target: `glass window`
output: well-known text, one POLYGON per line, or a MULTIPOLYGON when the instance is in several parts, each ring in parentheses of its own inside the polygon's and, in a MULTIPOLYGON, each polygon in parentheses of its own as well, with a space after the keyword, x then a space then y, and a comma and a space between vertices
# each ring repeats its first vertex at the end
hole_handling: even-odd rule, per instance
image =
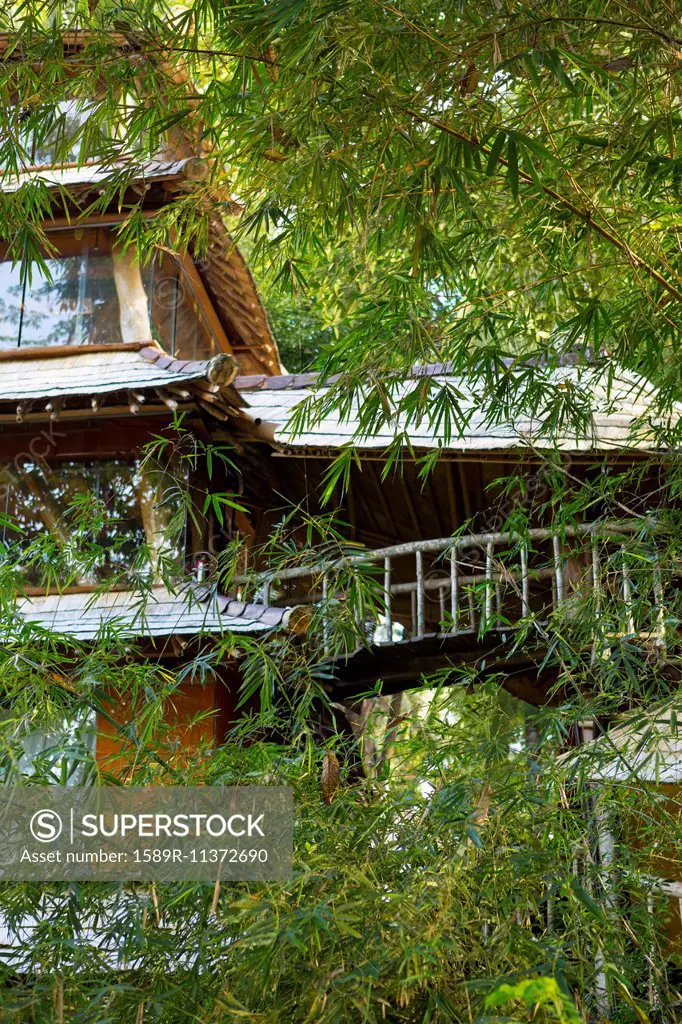
POLYGON ((163 259, 157 260, 153 268, 153 297, 152 308, 153 330, 156 339, 165 350, 181 359, 206 358, 219 350, 217 344, 208 349, 205 343, 210 334, 203 320, 201 308, 189 282, 177 261, 164 253, 163 259))
MULTIPOLYGON (((83 158, 87 159, 83 143, 83 126, 95 115, 96 105, 90 101, 71 99, 43 106, 17 104, 5 110, 6 115, 13 118, 13 130, 7 132, 0 142, 0 169, 14 172, 32 168, 75 165, 83 158)), ((90 135, 91 145, 107 135, 106 129, 94 122, 84 130, 90 135)))
POLYGON ((80 138, 72 140, 66 152, 61 152, 62 148, 87 121, 94 110, 93 104, 74 100, 59 101, 50 111, 51 117, 45 117, 44 111, 39 112, 43 119, 40 125, 44 127, 40 134, 29 132, 24 144, 26 151, 30 156, 30 166, 36 167, 51 166, 55 161, 58 150, 63 159, 59 163, 77 163, 81 157, 82 143, 80 138))
POLYGON ((46 260, 44 271, 35 261, 22 273, 21 265, 7 260, 0 262, 0 348, 55 345, 113 344, 156 340, 168 353, 183 359, 207 358, 219 351, 219 347, 204 318, 200 304, 180 262, 166 253, 144 267, 140 266, 131 250, 124 253, 115 250, 110 232, 103 228, 52 233, 51 239, 59 254, 46 260))
MULTIPOLYGON (((84 716, 66 719, 54 723, 51 728, 34 728, 34 722, 25 719, 16 723, 15 736, 20 742, 23 753, 12 767, 22 776, 39 776, 41 782, 71 786, 84 784, 87 780, 87 775, 96 751, 97 730, 95 713, 91 712, 84 716)), ((18 781, 13 777, 1 780, 7 784, 18 781)))
POLYGON ((163 558, 181 561, 184 545, 184 475, 173 467, 141 466, 139 460, 109 460, 105 461, 67 461, 51 467, 30 462, 4 467, 0 489, 2 504, 0 510, 12 525, 3 525, 0 535, 0 554, 7 560, 24 554, 26 583, 41 586, 54 566, 54 558, 60 565, 59 576, 69 583, 95 583, 121 573, 132 567, 157 569, 163 558), (41 547, 41 538, 51 542, 41 547))
POLYGON ((31 282, 21 280, 21 268, 6 261, 0 264, 0 347, 9 348, 36 345, 74 345, 121 342, 116 289, 111 269, 111 257, 85 251, 82 255, 47 260, 48 278, 34 268, 31 282))

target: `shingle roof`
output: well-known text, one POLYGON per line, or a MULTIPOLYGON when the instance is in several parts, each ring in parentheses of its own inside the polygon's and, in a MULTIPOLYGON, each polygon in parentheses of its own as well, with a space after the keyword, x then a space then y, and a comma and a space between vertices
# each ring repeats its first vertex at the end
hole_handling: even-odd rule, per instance
POLYGON ((184 159, 175 161, 149 161, 134 165, 124 163, 105 165, 97 163, 87 163, 80 166, 70 166, 62 168, 51 168, 31 169, 16 175, 4 174, 0 175, 0 193, 14 193, 25 183, 41 183, 51 188, 83 186, 88 187, 99 183, 116 174, 132 176, 136 182, 168 179, 180 176, 188 161, 184 159))
POLYGON ((30 358, 0 361, 0 401, 28 400, 62 396, 103 394, 132 388, 138 390, 177 384, 206 376, 208 362, 202 361, 182 364, 168 357, 153 359, 145 353, 154 351, 147 346, 91 351, 86 345, 66 355, 53 356, 48 348, 25 349, 23 355, 31 354, 30 358))
POLYGON ((214 213, 209 216, 209 248, 199 268, 204 282, 217 307, 222 320, 242 339, 241 343, 234 341, 232 347, 243 371, 259 370, 263 369, 268 373, 276 373, 282 369, 277 345, 250 269, 219 216, 214 213))
MULTIPOLYGON (((450 374, 443 364, 415 368, 411 379, 394 383, 394 398, 400 400, 424 383, 424 376, 431 378, 430 407, 437 408, 436 398, 439 389, 450 389, 453 399, 466 415, 467 421, 458 433, 455 424, 449 439, 442 423, 408 419, 403 413, 394 424, 384 424, 375 432, 363 433, 357 402, 349 419, 342 419, 334 412, 295 435, 286 427, 295 409, 306 400, 325 395, 328 385, 317 387, 314 373, 273 377, 245 376, 237 378, 235 385, 249 404, 244 413, 259 427, 263 436, 271 438, 285 449, 299 452, 303 449, 337 449, 349 443, 368 449, 384 449, 400 434, 406 433, 415 448, 428 449, 440 446, 451 451, 493 451, 532 446, 541 448, 556 447, 569 451, 605 450, 631 445, 644 449, 657 447, 653 434, 639 431, 634 439, 630 434, 635 421, 646 416, 652 404, 654 389, 648 382, 634 374, 618 369, 611 380, 606 370, 590 366, 562 366, 544 374, 544 384, 557 395, 570 389, 578 396, 589 395, 591 415, 588 431, 581 433, 567 429, 551 439, 542 429, 541 417, 521 416, 510 422, 492 422, 489 412, 493 404, 485 392, 460 377, 450 374)), ((682 417, 681 407, 673 409, 672 422, 682 417)))
POLYGON ((114 628, 126 636, 142 638, 193 635, 204 633, 218 634, 223 632, 260 633, 287 624, 290 609, 243 603, 205 588, 198 588, 174 593, 159 585, 146 594, 126 591, 112 591, 97 593, 73 593, 25 598, 18 603, 18 611, 24 619, 51 631, 81 641, 94 640, 105 627, 114 628))
MULTIPOLYGON (((607 734, 589 742, 561 756, 560 761, 592 780, 636 783, 642 781, 657 783, 679 784, 682 780, 682 737, 671 708, 645 709, 627 722, 609 730, 607 734)), ((680 709, 676 707, 675 712, 679 716, 680 709)))
POLYGON ((140 396, 158 400, 159 389, 171 401, 174 396, 179 401, 196 394, 203 402, 210 400, 225 416, 229 410, 243 405, 243 400, 230 384, 236 370, 233 356, 220 355, 210 360, 189 361, 172 358, 155 345, 145 343, 53 349, 37 347, 0 352, 0 410, 5 402, 20 410, 19 418, 29 419, 32 411, 45 414, 46 404, 54 405, 55 401, 73 409, 86 406, 89 412, 92 399, 118 400, 124 404, 135 402, 139 412, 140 396))

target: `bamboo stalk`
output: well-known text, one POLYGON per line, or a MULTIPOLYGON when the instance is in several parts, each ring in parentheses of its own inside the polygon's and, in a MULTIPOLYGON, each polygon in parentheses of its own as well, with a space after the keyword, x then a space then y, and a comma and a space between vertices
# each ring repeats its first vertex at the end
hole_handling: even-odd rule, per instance
POLYGON ((657 626, 656 630, 659 636, 659 641, 664 651, 666 647, 665 624, 665 616, 664 597, 661 573, 659 553, 657 548, 655 556, 654 571, 654 590, 656 606, 656 610, 657 626))
POLYGON ((419 550, 415 552, 416 572, 416 579, 417 587, 416 591, 417 613, 417 638, 422 637, 425 632, 425 600, 424 583, 423 560, 423 553, 419 550))
POLYGON ((323 648, 325 656, 329 655, 330 645, 330 626, 328 614, 329 585, 328 577, 325 573, 322 578, 322 591, 323 613, 323 648))
POLYGON ((458 592, 457 557, 457 548, 454 544, 451 549, 450 560, 451 594, 451 615, 453 623, 453 631, 457 632, 458 620, 458 601, 459 597, 458 592))
POLYGON ((485 624, 487 628, 490 624, 492 617, 493 587, 492 571, 493 551, 493 541, 488 541, 486 545, 485 577, 486 581, 485 604, 485 624))
POLYGON ((56 1024, 64 1024, 64 992, 63 981, 59 976, 55 983, 54 1003, 55 1007, 55 1018, 56 1024))
POLYGON ((627 552, 624 543, 621 547, 621 555, 622 561, 621 565, 623 588, 623 596, 626 614, 626 628, 628 633, 632 634, 635 632, 632 602, 632 593, 631 582, 627 565, 627 552))
POLYGON ((384 558, 384 597, 386 630, 386 639, 389 644, 392 640, 392 618, 391 595, 391 574, 392 570, 390 557, 384 558))
POLYGON ((528 550, 526 544, 521 547, 521 575, 522 587, 521 591, 522 605, 522 617, 527 617, 530 613, 529 589, 528 568, 528 550))
POLYGON ((221 890, 221 884, 220 879, 216 879, 209 915, 210 918, 215 917, 217 913, 217 909, 219 902, 221 890))
POLYGON ((553 555, 556 583, 556 603, 558 607, 563 603, 564 593, 563 571, 561 563, 559 537, 555 532, 552 537, 553 555))

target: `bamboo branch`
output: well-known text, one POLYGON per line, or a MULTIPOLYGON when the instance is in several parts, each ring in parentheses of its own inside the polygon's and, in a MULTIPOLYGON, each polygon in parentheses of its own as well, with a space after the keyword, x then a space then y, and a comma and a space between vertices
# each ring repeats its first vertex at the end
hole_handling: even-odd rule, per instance
MULTIPOLYGON (((589 224, 594 231, 625 254, 633 265, 641 268, 675 299, 682 302, 682 291, 670 282, 658 271, 637 254, 624 242, 595 220, 591 210, 582 210, 569 199, 548 185, 536 182, 530 174, 518 167, 518 177, 526 183, 539 187, 544 194, 559 203, 562 207, 589 224)), ((407 114, 422 123, 438 129, 489 156, 491 151, 475 136, 470 136, 453 128, 438 118, 432 118, 412 108, 407 108, 407 114)), ((502 166, 509 167, 508 162, 499 155, 498 161, 502 166)))

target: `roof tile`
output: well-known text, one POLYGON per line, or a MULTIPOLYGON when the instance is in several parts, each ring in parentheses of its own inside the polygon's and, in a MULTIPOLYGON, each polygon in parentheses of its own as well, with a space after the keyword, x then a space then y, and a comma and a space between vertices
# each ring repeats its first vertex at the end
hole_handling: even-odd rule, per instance
POLYGON ((85 593, 41 596, 23 599, 18 602, 18 611, 24 619, 51 631, 85 641, 95 639, 102 629, 113 628, 122 631, 126 636, 153 637, 234 631, 247 633, 260 632, 282 623, 286 609, 240 602, 215 593, 209 588, 172 592, 162 587, 154 587, 148 595, 132 592, 85 593))
POLYGON ((266 389, 271 390, 282 390, 292 387, 295 380, 295 377, 291 375, 281 375, 279 376, 273 376, 266 379, 265 384, 266 389))
POLYGON ((262 387, 268 378, 263 375, 244 375, 236 378, 234 385, 238 390, 248 390, 262 387))

